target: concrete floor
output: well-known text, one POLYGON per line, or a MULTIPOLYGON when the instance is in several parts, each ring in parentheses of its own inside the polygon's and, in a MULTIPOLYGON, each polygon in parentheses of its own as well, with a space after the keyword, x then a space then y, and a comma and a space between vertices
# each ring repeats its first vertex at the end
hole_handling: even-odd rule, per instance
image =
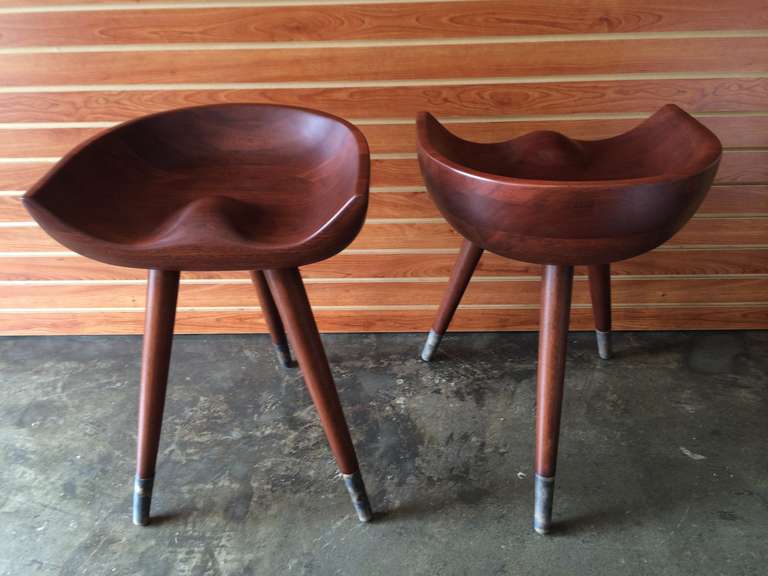
POLYGON ((0 574, 18 576, 43 574, 158 575, 342 574, 347 575, 658 574, 768 574, 768 333, 617 333, 613 361, 599 361, 591 334, 571 335, 555 509, 556 532, 545 538, 531 531, 536 335, 512 334, 449 335, 431 366, 417 359, 423 335, 349 335, 324 337, 374 506, 381 516, 369 526, 357 522, 298 371, 279 369, 266 336, 176 337, 151 527, 137 528, 130 522, 140 341, 137 337, 0 338, 0 574))

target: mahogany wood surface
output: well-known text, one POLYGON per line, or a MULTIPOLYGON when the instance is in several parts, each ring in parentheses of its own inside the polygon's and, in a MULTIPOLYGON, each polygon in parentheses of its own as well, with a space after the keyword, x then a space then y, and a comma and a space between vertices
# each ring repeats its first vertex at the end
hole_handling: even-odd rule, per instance
MULTIPOLYGON (((743 217, 753 216, 757 219, 765 216, 768 211, 768 185, 746 185, 732 184, 730 185, 714 185, 698 210, 696 218, 737 215, 743 217), (737 201, 739 212, 732 212, 737 201)), ((367 217, 374 219, 399 219, 441 218, 441 214, 424 189, 415 191, 375 193, 370 196, 367 217)), ((0 222, 29 222, 29 213, 24 209, 20 196, 0 196, 0 222)))
POLYGON ((370 520, 372 515, 350 436, 306 293, 296 266, 322 260, 342 250, 359 233, 367 208, 369 157, 365 136, 347 122, 323 113, 305 109, 267 105, 222 105, 164 112, 124 124, 93 138, 64 157, 24 198, 24 205, 47 232, 76 252, 111 264, 149 268, 133 514, 134 524, 149 524, 152 489, 161 428, 181 270, 249 270, 259 298, 261 315, 268 325, 282 363, 291 364, 284 329, 285 322, 309 390, 361 522, 370 520))
POLYGON ((593 313, 595 320, 595 327, 598 331, 605 332, 611 331, 611 297, 610 266, 607 264, 593 265, 588 267, 589 283, 593 313))
MULTIPOLYGON (((358 236, 349 246, 350 251, 365 250, 445 250, 458 251, 463 238, 449 224, 440 220, 433 222, 406 222, 396 220, 395 222, 367 223, 358 236)), ((666 243, 665 248, 712 248, 719 245, 726 249, 738 248, 743 249, 763 249, 766 245, 766 225, 768 221, 764 218, 735 218, 727 216, 692 220, 666 243)), ((43 230, 33 227, 16 228, 0 228, 0 243, 7 251, 39 252, 43 255, 66 252, 59 243, 49 237, 43 230)), ((237 269, 233 266, 223 266, 218 270, 237 269)), ((207 268, 189 268, 203 270, 207 268)), ((77 251, 85 254, 83 249, 77 251)))
MULTIPOLYGON (((722 155, 721 165, 714 183, 723 186, 729 185, 762 186, 768 178, 768 151, 758 148, 753 149, 726 150, 722 155)), ((371 185, 375 188, 385 188, 402 186, 409 187, 417 187, 423 185, 416 155, 404 154, 374 156, 372 162, 375 173, 371 180, 371 185)), ((51 169, 52 161, 45 159, 30 161, 22 159, 9 158, 5 170, 0 176, 0 184, 3 190, 23 190, 33 185, 51 169)))
MULTIPOLYGON (((575 140, 553 131, 538 131, 502 143, 476 143, 456 137, 428 113, 418 117, 419 160, 427 188, 447 221, 465 238, 464 243, 513 259, 543 264, 541 291, 539 353, 537 374, 535 489, 534 530, 545 535, 550 530, 574 270, 574 264, 588 265, 589 284, 600 358, 610 359, 611 291, 609 263, 648 252, 668 240, 693 216, 710 188, 718 168, 722 148, 717 136, 675 105, 667 105, 634 129, 605 140, 575 140)), ((471 275, 461 257, 443 299, 454 309, 471 275)), ((429 362, 442 334, 435 329, 429 335, 421 358, 429 362)), ((435 325, 444 329, 451 318, 442 305, 435 325)))
POLYGON ((600 264, 621 260, 649 251, 672 237, 695 213, 716 175, 722 148, 716 136, 681 109, 669 104, 632 130, 614 138, 594 141, 574 140, 557 133, 541 131, 498 144, 478 144, 457 138, 426 112, 418 118, 419 159, 428 190, 448 222, 466 238, 485 249, 510 258, 545 264, 600 264))
POLYGON ((570 314, 573 267, 566 265, 545 265, 541 292, 541 298, 537 379, 536 429, 535 473, 549 479, 555 476, 565 372, 567 342, 570 314))
POLYGON ((482 254, 483 250, 466 239, 462 245, 458 258, 449 279, 448 288, 445 292, 432 327, 433 331, 440 335, 444 334, 464 294, 482 254))
MULTIPOLYGON (((768 150, 758 149, 743 149, 736 151, 727 150, 723 153, 720 168, 714 183, 720 185, 732 185, 759 186, 768 180, 768 150)), ((373 157, 371 164, 373 171, 370 182, 373 188, 407 187, 416 187, 423 186, 416 154, 403 157, 373 157)), ((21 160, 10 159, 5 165, 5 169, 0 175, 0 185, 3 190, 23 190, 33 185, 50 170, 51 161, 26 162, 21 160)), ((734 211, 733 205, 730 211, 734 211)))
POLYGON ((264 272, 286 328, 306 384, 318 413, 332 451, 342 474, 354 474, 360 470, 352 442, 325 353, 299 271, 293 267, 288 269, 270 270, 264 272))
POLYGON ((141 479, 149 479, 154 477, 164 408, 173 336, 179 278, 179 272, 150 270, 147 288, 147 300, 142 359, 139 411, 136 476, 141 479))
MULTIPOLYGON (((284 327, 266 279, 262 271, 251 271, 250 276, 259 298, 261 311, 269 330, 273 344, 279 350, 281 354, 287 354, 288 348, 288 343, 284 327)), ((289 362, 289 358, 285 358, 286 363, 289 362)))
POLYGON ((64 158, 24 197, 25 206, 48 233, 73 251, 107 263, 133 267, 184 270, 258 269, 301 265, 324 259, 343 249, 358 234, 366 212, 369 167, 368 150, 364 137, 351 124, 329 115, 304 109, 266 105, 220 105, 177 110, 131 121, 86 142, 64 158), (79 202, 71 202, 75 192, 79 202))

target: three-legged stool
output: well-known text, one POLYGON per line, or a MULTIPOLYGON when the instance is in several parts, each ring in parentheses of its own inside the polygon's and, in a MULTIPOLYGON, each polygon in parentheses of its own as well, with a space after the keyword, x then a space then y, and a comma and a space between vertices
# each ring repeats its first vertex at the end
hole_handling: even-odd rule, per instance
POLYGON ((537 131, 507 142, 484 144, 470 142, 453 135, 432 116, 423 112, 418 119, 419 160, 426 187, 445 218, 465 239, 439 311, 421 355, 428 362, 444 334, 484 249, 512 259, 543 265, 537 386, 534 529, 542 534, 550 531, 574 264, 588 266, 600 357, 609 358, 611 351, 610 263, 642 254, 665 242, 689 220, 703 199, 716 175, 722 147, 714 134, 675 105, 667 105, 631 131, 612 138, 596 141, 573 140, 555 132, 537 131))

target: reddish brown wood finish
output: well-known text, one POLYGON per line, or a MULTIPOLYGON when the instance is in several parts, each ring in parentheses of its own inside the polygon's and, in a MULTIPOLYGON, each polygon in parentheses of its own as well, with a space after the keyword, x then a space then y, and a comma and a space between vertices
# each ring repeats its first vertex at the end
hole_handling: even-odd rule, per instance
POLYGON ((137 470, 134 491, 134 523, 148 524, 152 487, 163 414, 179 282, 180 270, 250 270, 267 323, 284 362, 290 360, 281 316, 288 326, 306 381, 360 520, 369 521, 371 512, 353 446, 297 266, 322 260, 344 249, 358 233, 366 216, 369 179, 369 153, 362 132, 339 118, 311 110, 271 105, 232 104, 180 109, 138 119, 96 136, 67 155, 23 197, 26 208, 51 236, 78 253, 112 264, 150 269, 141 385, 137 470), (268 282, 260 270, 271 268, 268 282))
POLYGON ((276 303, 284 322, 306 384, 318 412, 329 443, 340 470, 344 474, 353 474, 358 472, 359 468, 354 449, 324 350, 299 271, 294 268, 289 269, 267 270, 265 274, 276 303))
POLYGON ((136 525, 146 525, 149 521, 149 514, 156 462, 160 439, 173 337, 173 331, 180 274, 175 271, 150 270, 148 274, 147 298, 141 374, 136 472, 134 491, 133 520, 136 525))
POLYGON ((535 473, 546 478, 554 477, 558 445, 565 366, 573 273, 573 267, 564 265, 546 265, 544 269, 542 288, 537 380, 536 429, 536 450, 535 473))
POLYGON ((180 273, 171 271, 149 270, 148 277, 146 315, 143 345, 142 359, 137 456, 137 476, 142 479, 153 478, 163 415, 173 336, 173 332, 180 273))
POLYGON ((434 352, 439 344, 452 319, 461 299, 464 294, 473 274, 482 255, 483 250, 468 240, 464 241, 448 282, 448 289, 444 294, 430 333, 422 351, 421 356, 424 361, 430 361, 434 352))
POLYGON ((263 316, 268 326, 273 344, 278 352, 279 357, 283 365, 288 366, 291 364, 288 343, 284 327, 264 274, 262 271, 250 271, 250 276, 259 298, 260 303, 263 316))
POLYGON ((345 247, 357 235, 365 217, 369 176, 369 154, 365 139, 353 125, 328 114, 299 108, 256 104, 227 104, 180 109, 148 116, 124 124, 91 139, 63 158, 24 198, 25 207, 50 235, 72 250, 100 261, 123 266, 180 270, 252 270, 303 265, 330 257, 345 247), (71 201, 75 190, 79 201, 71 201))
POLYGON ((627 258, 646 252, 666 241, 686 223, 700 205, 716 173, 722 149, 716 136, 677 106, 667 105, 634 129, 613 138, 591 141, 573 140, 554 132, 539 131, 499 144, 478 144, 457 138, 426 112, 418 117, 419 161, 428 189, 444 216, 459 233, 482 248, 509 258, 543 264, 602 264, 627 258))
POLYGON ((566 265, 544 265, 541 299, 537 384, 536 420, 535 491, 534 529, 543 535, 550 531, 554 491, 554 486, 563 396, 567 343, 573 275, 573 267, 566 265))
MULTIPOLYGON (((535 508, 534 528, 542 534, 550 530, 574 264, 587 264, 600 357, 610 358, 610 263, 649 251, 669 239, 693 215, 709 189, 719 165, 722 145, 714 134, 675 105, 667 105, 637 127, 616 137, 594 141, 574 140, 555 132, 537 131, 503 143, 481 144, 457 138, 426 112, 418 117, 419 161, 428 190, 447 221, 472 245, 512 259, 543 264, 536 420, 535 508)), ((461 295, 454 279, 445 298, 455 308, 461 295)), ((452 277, 468 283, 467 271, 458 265, 452 277)), ((427 361, 436 344, 431 332, 424 350, 430 348, 427 361)), ((441 308, 437 323, 442 329, 446 314, 441 308)))
POLYGON ((483 250, 465 239, 449 280, 449 286, 441 303, 433 328, 435 332, 441 335, 445 332, 466 289, 482 254, 483 250))
POLYGON ((589 282, 593 313, 595 321, 595 329, 602 332, 609 332, 611 329, 611 301, 610 278, 610 264, 602 264, 600 265, 592 265, 588 267, 589 282))

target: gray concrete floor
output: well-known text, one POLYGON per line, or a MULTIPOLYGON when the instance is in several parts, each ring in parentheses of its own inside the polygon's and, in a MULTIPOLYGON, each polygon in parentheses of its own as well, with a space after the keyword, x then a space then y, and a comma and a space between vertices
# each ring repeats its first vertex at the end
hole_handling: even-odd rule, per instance
POLYGON ((530 574, 768 574, 768 333, 617 333, 613 361, 598 359, 591 334, 571 334, 555 508, 556 532, 545 538, 531 531, 536 338, 535 334, 449 335, 431 366, 417 359, 423 335, 349 335, 324 337, 373 503, 381 516, 369 526, 357 523, 298 371, 279 369, 266 336, 181 336, 176 339, 151 526, 139 529, 130 522, 140 341, 137 337, 0 338, 0 574, 188 575, 313 574, 375 575, 530 574))

